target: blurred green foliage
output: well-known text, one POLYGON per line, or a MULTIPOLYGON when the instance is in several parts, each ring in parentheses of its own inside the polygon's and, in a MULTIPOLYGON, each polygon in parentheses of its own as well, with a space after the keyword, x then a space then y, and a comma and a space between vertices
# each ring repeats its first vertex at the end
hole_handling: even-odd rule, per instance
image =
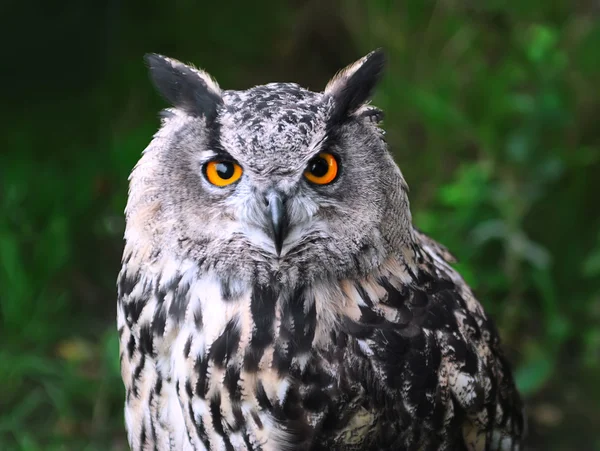
POLYGON ((600 88, 600 7, 591 0, 534 1, 358 0, 239 2, 231 14, 232 5, 179 0, 169 3, 112 0, 96 4, 70 1, 52 13, 41 2, 25 24, 17 20, 3 28, 3 42, 14 42, 4 59, 19 71, 6 75, 8 117, 2 119, 4 144, 0 172, 0 450, 85 450, 126 449, 122 419, 123 390, 120 379, 115 322, 115 280, 119 265, 128 173, 158 126, 157 111, 164 106, 151 87, 141 60, 142 53, 154 51, 197 63, 215 75, 223 87, 239 89, 274 80, 293 80, 318 91, 336 70, 375 47, 386 48, 390 65, 374 102, 385 110, 389 143, 409 184, 415 224, 448 247, 459 259, 457 266, 498 324, 528 406, 531 432, 528 449, 600 449, 600 216, 597 209, 600 190, 600 88))

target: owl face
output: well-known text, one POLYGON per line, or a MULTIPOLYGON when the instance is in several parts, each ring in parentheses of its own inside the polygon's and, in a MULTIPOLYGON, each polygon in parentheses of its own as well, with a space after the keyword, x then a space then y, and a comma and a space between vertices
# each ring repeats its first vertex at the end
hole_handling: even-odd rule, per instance
POLYGON ((163 125, 132 174, 127 224, 144 226, 147 233, 130 233, 135 239, 143 235, 154 245, 174 253, 181 259, 190 259, 222 275, 287 279, 337 277, 368 271, 386 256, 395 237, 387 231, 386 220, 407 215, 404 180, 387 150, 378 124, 379 110, 365 105, 379 77, 384 57, 375 51, 333 78, 323 93, 312 92, 290 83, 273 83, 243 91, 221 91, 209 75, 176 61, 155 55, 147 56, 152 78, 159 91, 174 107, 164 116, 163 125), (130 218, 137 215, 145 219, 137 221, 130 218))

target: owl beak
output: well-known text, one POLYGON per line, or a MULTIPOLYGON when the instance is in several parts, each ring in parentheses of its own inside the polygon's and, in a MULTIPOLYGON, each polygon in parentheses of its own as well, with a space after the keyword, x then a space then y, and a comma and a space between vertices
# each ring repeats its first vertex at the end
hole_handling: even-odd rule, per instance
POLYGON ((268 214, 271 228, 270 232, 274 243, 277 255, 280 256, 283 243, 287 230, 287 217, 285 207, 285 202, 283 197, 280 193, 272 192, 267 195, 268 214))

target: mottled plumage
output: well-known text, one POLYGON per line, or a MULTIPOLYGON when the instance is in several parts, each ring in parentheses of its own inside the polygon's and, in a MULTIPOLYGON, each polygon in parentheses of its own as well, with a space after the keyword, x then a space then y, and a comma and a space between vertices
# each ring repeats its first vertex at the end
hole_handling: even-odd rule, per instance
POLYGON ((131 175, 123 263, 118 282, 118 326, 120 335, 122 375, 126 389, 125 417, 130 445, 135 450, 518 450, 524 427, 521 402, 499 344, 498 333, 467 285, 451 267, 452 258, 446 249, 413 228, 404 178, 389 153, 380 127, 381 111, 367 104, 383 69, 383 54, 375 51, 337 75, 320 94, 289 83, 274 83, 241 91, 224 91, 204 72, 155 54, 146 57, 156 89, 174 106, 164 113, 162 125, 131 175), (334 155, 340 169, 332 183, 321 185, 309 182, 304 173, 322 151, 334 155), (239 180, 225 187, 209 183, 206 167, 212 161, 233 162, 244 170, 239 180))

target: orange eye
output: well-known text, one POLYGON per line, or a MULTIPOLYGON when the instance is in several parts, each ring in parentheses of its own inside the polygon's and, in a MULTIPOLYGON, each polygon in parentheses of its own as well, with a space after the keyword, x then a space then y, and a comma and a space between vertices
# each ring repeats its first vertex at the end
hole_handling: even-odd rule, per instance
POLYGON ((223 187, 231 184, 239 180, 243 172, 241 166, 234 162, 230 161, 211 161, 205 165, 205 175, 209 182, 216 186, 223 187))
POLYGON ((322 152, 309 161, 306 171, 304 173, 304 177, 311 182, 320 185, 325 185, 331 183, 336 177, 338 173, 338 164, 336 159, 331 153, 322 152))

